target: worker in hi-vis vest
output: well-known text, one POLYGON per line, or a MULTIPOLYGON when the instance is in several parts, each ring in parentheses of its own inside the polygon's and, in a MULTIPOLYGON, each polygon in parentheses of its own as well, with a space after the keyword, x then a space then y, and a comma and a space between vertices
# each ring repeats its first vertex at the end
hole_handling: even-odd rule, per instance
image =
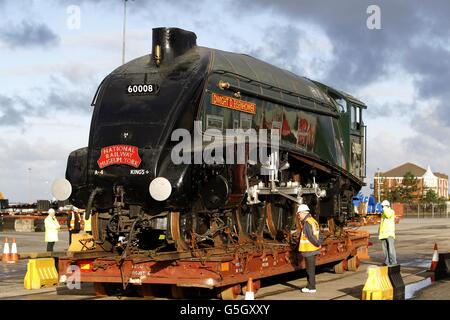
POLYGON ((82 228, 82 224, 81 217, 79 211, 75 206, 73 211, 72 209, 68 212, 67 223, 69 230, 69 245, 71 244, 72 240, 72 235, 75 234, 79 233, 82 228))
POLYGON ((379 227, 379 238, 382 244, 382 248, 385 256, 385 265, 389 266, 393 265, 397 265, 395 245, 394 246, 395 234, 395 210, 391 209, 389 201, 385 200, 382 203, 383 210, 381 215, 381 219, 379 227))
POLYGON ((88 234, 92 235, 92 228, 91 223, 92 213, 89 217, 89 219, 86 219, 86 210, 83 215, 84 227, 84 231, 88 234))
POLYGON ((308 206, 304 204, 300 204, 297 213, 300 220, 302 229, 300 238, 299 251, 305 259, 307 276, 307 287, 300 289, 304 293, 316 293, 315 275, 316 255, 320 255, 321 243, 319 232, 319 224, 310 214, 310 210, 308 206))

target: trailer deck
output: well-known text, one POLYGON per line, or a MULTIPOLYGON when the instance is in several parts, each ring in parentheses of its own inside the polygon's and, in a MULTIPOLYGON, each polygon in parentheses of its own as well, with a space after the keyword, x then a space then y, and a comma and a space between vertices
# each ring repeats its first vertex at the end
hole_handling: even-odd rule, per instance
MULTIPOLYGON (((263 243, 243 244, 221 249, 216 248, 196 250, 189 252, 170 252, 151 255, 135 254, 123 258, 116 254, 94 251, 75 252, 68 256, 59 259, 59 266, 60 276, 71 277, 74 268, 69 268, 72 264, 78 267, 81 282, 91 282, 95 284, 99 294, 106 294, 104 284, 120 284, 125 288, 129 285, 140 286, 171 285, 173 296, 180 297, 181 288, 196 288, 217 289, 222 299, 233 299, 243 290, 249 278, 253 279, 257 290, 260 285, 260 279, 306 268, 304 258, 297 252, 295 245, 264 241, 263 243)), ((326 239, 316 260, 316 265, 333 264, 335 273, 341 273, 347 270, 357 270, 359 266, 359 260, 367 258, 369 233, 362 230, 346 230, 342 239, 326 239)))

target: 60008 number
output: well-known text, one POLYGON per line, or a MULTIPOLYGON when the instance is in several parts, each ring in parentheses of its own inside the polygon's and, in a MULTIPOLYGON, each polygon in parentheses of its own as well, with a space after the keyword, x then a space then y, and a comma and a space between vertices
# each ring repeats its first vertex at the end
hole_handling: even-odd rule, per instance
POLYGON ((158 86, 155 84, 137 84, 135 85, 129 85, 127 88, 127 93, 130 94, 142 95, 149 94, 154 94, 158 92, 158 86))

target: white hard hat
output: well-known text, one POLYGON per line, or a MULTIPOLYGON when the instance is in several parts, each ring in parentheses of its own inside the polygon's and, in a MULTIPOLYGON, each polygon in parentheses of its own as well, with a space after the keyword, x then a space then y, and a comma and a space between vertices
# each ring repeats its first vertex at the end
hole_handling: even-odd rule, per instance
POLYGON ((49 214, 54 213, 55 213, 55 210, 52 208, 51 207, 48 211, 49 214))
POLYGON ((298 213, 301 212, 307 212, 305 211, 309 212, 310 211, 309 207, 305 204, 300 204, 297 211, 298 213))
POLYGON ((390 202, 388 200, 384 200, 382 203, 382 206, 390 206, 390 202))

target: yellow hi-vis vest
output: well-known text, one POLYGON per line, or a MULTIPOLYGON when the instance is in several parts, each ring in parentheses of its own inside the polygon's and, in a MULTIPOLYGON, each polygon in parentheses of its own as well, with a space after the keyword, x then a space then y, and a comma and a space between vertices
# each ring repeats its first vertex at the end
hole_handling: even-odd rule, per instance
MULTIPOLYGON (((320 246, 318 247, 312 244, 308 239, 305 233, 305 232, 302 231, 300 239, 299 250, 299 252, 310 252, 318 250, 320 250, 320 246)), ((319 239, 319 225, 315 219, 311 217, 308 217, 305 222, 310 224, 312 228, 314 236, 318 239, 319 239)))
POLYGON ((92 231, 91 223, 92 213, 89 217, 89 219, 86 219, 86 212, 85 212, 83 217, 84 221, 84 231, 88 232, 92 231))
POLYGON ((382 212, 381 219, 379 229, 379 239, 386 239, 389 237, 391 237, 395 239, 395 211, 389 207, 384 207, 383 210, 383 214, 382 212))

